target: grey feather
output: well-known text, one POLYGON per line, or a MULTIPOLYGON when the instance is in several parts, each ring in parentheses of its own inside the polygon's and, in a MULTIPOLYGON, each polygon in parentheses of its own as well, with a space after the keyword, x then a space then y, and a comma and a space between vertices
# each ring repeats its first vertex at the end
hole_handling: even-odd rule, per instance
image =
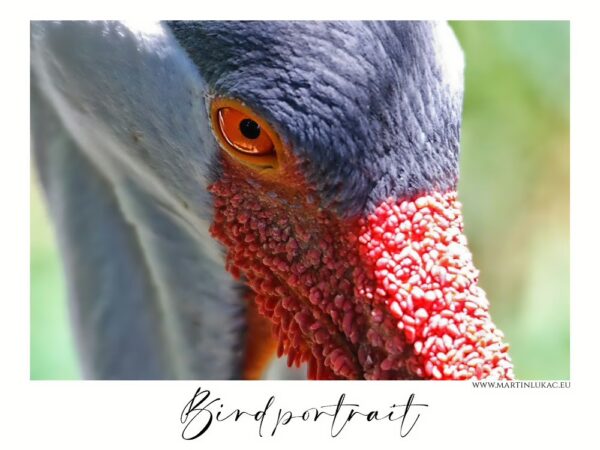
POLYGON ((231 277, 225 272, 222 251, 208 234, 212 207, 206 189, 207 175, 216 147, 209 130, 204 101, 205 85, 168 31, 159 26, 149 35, 115 22, 40 22, 32 24, 32 126, 37 164, 61 244, 75 320, 79 332, 86 375, 92 378, 236 378, 240 376, 244 326, 244 304, 231 277))
POLYGON ((430 22, 285 22, 195 22, 168 22, 171 28, 215 94, 242 100, 268 119, 303 162, 303 172, 320 195, 323 207, 333 208, 343 217, 364 214, 390 196, 404 198, 436 190, 443 191, 455 187, 458 179, 458 157, 463 91, 463 56, 459 45, 447 24, 430 22))

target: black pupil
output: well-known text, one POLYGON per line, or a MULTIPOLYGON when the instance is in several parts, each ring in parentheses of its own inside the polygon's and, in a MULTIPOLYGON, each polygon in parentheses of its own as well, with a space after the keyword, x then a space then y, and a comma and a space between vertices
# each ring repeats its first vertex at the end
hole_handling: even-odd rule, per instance
POLYGON ((250 119, 243 119, 240 123, 239 127, 242 134, 247 138, 251 139, 255 139, 259 137, 260 133, 260 127, 258 123, 250 119))

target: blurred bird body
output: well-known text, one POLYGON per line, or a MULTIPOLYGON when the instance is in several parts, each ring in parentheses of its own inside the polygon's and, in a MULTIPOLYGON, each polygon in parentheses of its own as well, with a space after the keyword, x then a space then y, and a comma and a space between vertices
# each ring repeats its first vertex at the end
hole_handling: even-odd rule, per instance
POLYGON ((36 162, 56 227, 67 274, 73 316, 87 377, 101 378, 259 378, 272 353, 287 355, 289 365, 307 363, 310 378, 427 378, 431 379, 512 378, 512 368, 501 333, 493 326, 462 231, 462 221, 456 195, 462 90, 462 52, 447 25, 415 22, 354 23, 284 22, 200 22, 145 25, 110 22, 34 23, 32 27, 32 132, 36 162), (222 127, 225 107, 236 108, 259 121, 276 143, 258 165, 252 148, 236 153, 222 127))

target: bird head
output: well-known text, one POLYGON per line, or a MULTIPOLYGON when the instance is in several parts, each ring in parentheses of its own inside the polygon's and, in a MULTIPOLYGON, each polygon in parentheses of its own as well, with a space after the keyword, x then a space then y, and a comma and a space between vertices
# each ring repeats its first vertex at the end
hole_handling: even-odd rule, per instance
POLYGON ((461 207, 456 194, 462 101, 463 57, 458 44, 448 25, 413 22, 358 23, 270 22, 173 22, 168 25, 209 86, 206 109, 218 151, 209 189, 213 196, 214 212, 211 233, 225 248, 227 270, 250 287, 254 308, 270 321, 279 356, 287 355, 289 365, 307 364, 309 379, 430 379, 513 378, 512 366, 503 337, 490 318, 487 298, 481 289, 463 231, 461 207))

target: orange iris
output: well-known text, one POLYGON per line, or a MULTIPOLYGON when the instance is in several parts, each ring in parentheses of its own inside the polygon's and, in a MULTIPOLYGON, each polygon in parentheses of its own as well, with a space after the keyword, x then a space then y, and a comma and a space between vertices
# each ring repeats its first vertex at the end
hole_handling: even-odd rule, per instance
POLYGON ((243 164, 258 168, 278 168, 278 151, 280 147, 280 142, 277 135, 265 121, 241 102, 230 99, 215 99, 211 106, 212 113, 213 129, 222 147, 229 155, 243 164))
POLYGON ((244 153, 258 155, 263 155, 272 152, 274 147, 273 143, 268 134, 261 129, 259 124, 254 119, 239 111, 232 108, 223 108, 219 110, 219 125, 224 136, 228 143, 238 150, 244 153))

